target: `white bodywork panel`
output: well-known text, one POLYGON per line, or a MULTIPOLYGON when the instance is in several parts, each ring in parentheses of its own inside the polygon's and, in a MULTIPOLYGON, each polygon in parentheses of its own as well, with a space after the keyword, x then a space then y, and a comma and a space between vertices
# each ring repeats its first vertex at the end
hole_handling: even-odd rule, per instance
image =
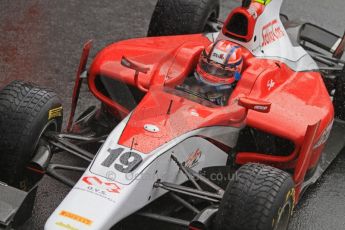
POLYGON ((294 46, 291 41, 280 19, 280 10, 283 0, 272 0, 266 7, 264 11, 257 19, 252 40, 248 42, 243 42, 227 37, 220 32, 217 40, 223 39, 235 42, 248 49, 255 57, 280 61, 284 63, 295 71, 309 71, 318 70, 318 66, 306 51, 300 46, 294 46))
POLYGON ((166 193, 163 189, 153 187, 154 183, 159 179, 163 181, 177 184, 181 184, 187 180, 186 176, 181 172, 175 162, 171 158, 172 154, 181 162, 187 162, 197 152, 197 157, 191 162, 190 167, 197 171, 207 167, 216 166, 222 166, 226 165, 228 155, 223 151, 204 139, 196 135, 201 134, 206 137, 211 137, 223 143, 228 143, 230 146, 236 143, 238 135, 240 129, 229 127, 212 127, 193 131, 183 135, 162 146, 149 154, 144 154, 137 152, 143 159, 142 163, 132 172, 127 174, 116 171, 114 167, 108 168, 101 165, 109 154, 108 149, 113 149, 118 147, 130 151, 127 147, 124 147, 117 144, 121 134, 130 117, 128 117, 121 122, 109 136, 92 163, 78 182, 60 205, 51 216, 44 227, 48 230, 61 229, 62 225, 78 229, 95 229, 102 230, 108 229, 123 219, 132 214, 166 193), (90 224, 86 225, 84 219, 89 220, 90 224), (71 217, 65 217, 67 212, 71 217))

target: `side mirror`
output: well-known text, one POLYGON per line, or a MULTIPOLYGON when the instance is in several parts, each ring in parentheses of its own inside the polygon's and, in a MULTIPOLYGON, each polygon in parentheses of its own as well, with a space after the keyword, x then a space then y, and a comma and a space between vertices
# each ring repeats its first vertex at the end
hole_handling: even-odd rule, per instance
POLYGON ((127 57, 123 56, 121 61, 121 65, 134 70, 137 72, 140 72, 146 74, 150 69, 151 68, 145 67, 145 66, 138 63, 136 63, 128 59, 127 57))
POLYGON ((345 46, 345 31, 344 34, 341 40, 339 38, 339 42, 340 41, 338 46, 335 51, 333 55, 334 58, 341 59, 344 52, 345 46))
POLYGON ((239 105, 247 109, 247 110, 251 110, 262 113, 269 113, 271 108, 271 104, 270 102, 262 101, 255 99, 244 97, 243 97, 239 99, 238 104, 239 105))

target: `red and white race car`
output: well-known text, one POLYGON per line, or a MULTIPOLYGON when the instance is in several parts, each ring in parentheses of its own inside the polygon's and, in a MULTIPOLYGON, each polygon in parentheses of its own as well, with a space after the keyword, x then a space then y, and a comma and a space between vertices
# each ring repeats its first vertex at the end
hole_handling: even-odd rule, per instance
POLYGON ((50 90, 29 83, 16 81, 3 88, 0 93, 0 181, 0 227, 16 227, 30 215, 39 179, 46 174, 70 186, 71 191, 46 222, 45 229, 123 229, 125 225, 137 228, 140 223, 132 218, 152 219, 192 229, 249 230, 286 230, 295 206, 308 186, 315 182, 345 145, 345 74, 344 63, 341 59, 344 51, 345 39, 310 23, 296 24, 280 13, 282 0, 244 0, 241 6, 232 11, 224 23, 219 21, 219 0, 159 0, 152 17, 148 37, 121 41, 110 45, 99 52, 87 70, 86 65, 92 42, 85 43, 77 75, 69 120, 65 131, 61 132, 63 109, 57 95, 50 90), (242 48, 243 66, 241 76, 223 104, 219 104, 185 86, 187 81, 192 78, 202 51, 220 39, 242 48), (90 91, 101 102, 101 106, 92 106, 76 119, 74 118, 83 79, 87 81, 90 91), (89 166, 80 167, 50 163, 51 156, 63 150, 82 159, 89 166), (80 171, 82 175, 77 182, 60 171, 80 171))

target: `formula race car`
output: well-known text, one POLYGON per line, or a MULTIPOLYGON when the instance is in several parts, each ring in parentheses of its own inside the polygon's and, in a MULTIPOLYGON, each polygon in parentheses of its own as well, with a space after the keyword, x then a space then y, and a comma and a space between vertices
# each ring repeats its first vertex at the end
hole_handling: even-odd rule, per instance
MULTIPOLYGON (((345 36, 341 37, 310 23, 295 23, 279 13, 283 0, 243 0, 242 5, 232 11, 224 22, 218 21, 220 4, 218 0, 158 0, 149 28, 148 37, 117 42, 101 50, 87 69, 86 66, 92 42, 87 42, 84 46, 77 74, 69 119, 62 133, 63 107, 57 95, 51 90, 27 82, 15 81, 0 90, 0 213, 0 229, 16 228, 30 217, 39 181, 45 174, 71 187, 71 191, 46 222, 45 229, 132 229, 147 221, 150 229, 169 229, 167 225, 180 229, 257 230, 286 230, 295 206, 307 188, 317 180, 345 145, 345 63, 342 59, 345 43, 345 36), (242 50, 241 71, 237 70, 225 96, 204 93, 189 85, 199 67, 212 68, 200 60, 225 60, 223 54, 208 50, 210 55, 204 50, 220 41, 232 47, 227 59, 238 49, 242 50), (75 119, 75 115, 83 80, 87 81, 89 90, 101 102, 100 106, 92 106, 75 119), (50 163, 53 154, 67 152, 85 161, 85 167, 50 163), (80 173, 75 181, 74 172, 80 173)), ((216 65, 218 74, 226 72, 228 65, 216 65)))

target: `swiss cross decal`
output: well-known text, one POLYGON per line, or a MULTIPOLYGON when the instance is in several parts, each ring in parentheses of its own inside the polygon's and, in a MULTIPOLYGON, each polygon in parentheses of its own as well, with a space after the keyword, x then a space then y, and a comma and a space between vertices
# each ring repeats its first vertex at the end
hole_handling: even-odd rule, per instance
POLYGON ((275 84, 276 84, 274 80, 272 79, 267 82, 267 87, 269 91, 273 88, 274 88, 275 84))

